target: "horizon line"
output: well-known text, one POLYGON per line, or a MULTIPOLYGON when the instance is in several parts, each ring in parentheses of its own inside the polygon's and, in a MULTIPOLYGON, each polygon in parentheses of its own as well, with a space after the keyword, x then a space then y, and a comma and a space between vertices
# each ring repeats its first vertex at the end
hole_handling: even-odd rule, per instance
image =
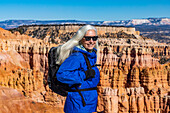
MULTIPOLYGON (((0 22, 5 21, 14 21, 12 20, 21 21, 89 21, 87 22, 94 21, 92 22, 98 21, 102 21, 100 22, 105 21, 105 20, 86 20, 72 19, 6 19, 4 20, 0 20, 0 22)), ((126 21, 131 20, 144 19, 153 19, 151 18, 155 19, 153 18, 159 18, 159 19, 163 18, 167 18, 170 19, 170 17, 149 17, 147 18, 139 18, 129 19, 121 20, 123 19, 119 20, 106 20, 107 21, 126 21)))

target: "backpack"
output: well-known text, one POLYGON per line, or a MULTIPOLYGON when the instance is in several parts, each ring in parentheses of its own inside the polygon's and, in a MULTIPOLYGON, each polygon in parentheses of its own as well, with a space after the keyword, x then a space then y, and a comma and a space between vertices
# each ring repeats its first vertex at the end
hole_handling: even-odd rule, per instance
POLYGON ((56 63, 58 59, 59 56, 60 55, 55 53, 61 53, 57 51, 60 51, 59 46, 57 47, 52 47, 49 52, 48 55, 48 68, 49 66, 48 72, 48 76, 47 81, 50 89, 54 92, 62 96, 67 96, 69 88, 68 84, 61 83, 61 82, 57 80, 56 75, 57 72, 60 66, 61 65, 59 65, 56 63))

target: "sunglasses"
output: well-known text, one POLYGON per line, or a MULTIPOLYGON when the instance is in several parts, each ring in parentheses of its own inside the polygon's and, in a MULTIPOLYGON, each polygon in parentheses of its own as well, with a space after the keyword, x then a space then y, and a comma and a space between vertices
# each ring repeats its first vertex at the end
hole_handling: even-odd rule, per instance
POLYGON ((84 36, 84 37, 86 41, 90 41, 92 37, 93 42, 94 40, 95 42, 98 38, 98 36, 84 36))

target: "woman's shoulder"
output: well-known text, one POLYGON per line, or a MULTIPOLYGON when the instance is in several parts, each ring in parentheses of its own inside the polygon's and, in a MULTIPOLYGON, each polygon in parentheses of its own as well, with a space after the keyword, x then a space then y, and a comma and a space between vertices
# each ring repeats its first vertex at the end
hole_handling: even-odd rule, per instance
POLYGON ((82 59, 83 56, 81 52, 77 51, 73 51, 69 57, 72 58, 74 58, 75 60, 78 59, 76 60, 81 59, 82 59))
POLYGON ((75 53, 71 53, 71 55, 67 58, 66 59, 63 63, 63 64, 68 63, 77 64, 81 62, 82 62, 83 59, 83 55, 82 54, 78 52, 73 52, 75 53))

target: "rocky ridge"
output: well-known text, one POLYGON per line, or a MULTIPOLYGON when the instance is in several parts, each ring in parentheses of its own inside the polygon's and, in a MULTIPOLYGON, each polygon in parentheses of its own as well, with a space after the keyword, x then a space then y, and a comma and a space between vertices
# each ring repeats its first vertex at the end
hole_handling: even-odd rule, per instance
MULTIPOLYGON (((79 28, 83 26, 83 24, 70 24, 66 25, 36 25, 22 26, 15 29, 13 29, 9 30, 13 33, 16 32, 21 32, 19 33, 24 34, 34 38, 36 38, 48 41, 49 42, 56 42, 57 44, 59 43, 63 43, 67 41, 76 33, 79 28)), ((135 36, 133 35, 139 35, 139 32, 134 30, 136 29, 132 27, 124 27, 106 26, 95 26, 96 30, 97 29, 99 37, 107 37, 120 38, 124 38, 120 36, 125 36, 134 38, 135 36), (123 35, 123 33, 125 34, 127 35, 123 35)))

